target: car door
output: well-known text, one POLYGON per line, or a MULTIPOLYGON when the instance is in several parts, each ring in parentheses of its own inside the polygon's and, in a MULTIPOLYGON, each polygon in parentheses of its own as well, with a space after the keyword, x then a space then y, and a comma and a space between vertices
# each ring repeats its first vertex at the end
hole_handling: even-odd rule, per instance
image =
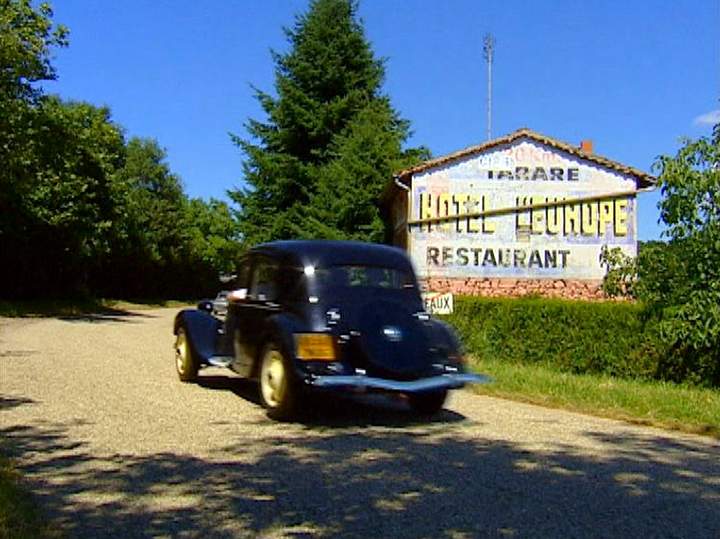
POLYGON ((235 358, 230 367, 242 376, 249 376, 252 366, 253 356, 248 352, 244 329, 246 325, 244 321, 249 315, 249 299, 248 295, 251 277, 253 258, 249 256, 242 259, 239 265, 235 288, 228 296, 228 308, 225 326, 231 354, 235 358))
POLYGON ((279 263, 268 256, 254 255, 251 261, 249 286, 246 298, 238 305, 235 340, 237 364, 235 370, 243 376, 251 376, 254 362, 261 352, 267 332, 267 318, 273 314, 279 311, 279 263))

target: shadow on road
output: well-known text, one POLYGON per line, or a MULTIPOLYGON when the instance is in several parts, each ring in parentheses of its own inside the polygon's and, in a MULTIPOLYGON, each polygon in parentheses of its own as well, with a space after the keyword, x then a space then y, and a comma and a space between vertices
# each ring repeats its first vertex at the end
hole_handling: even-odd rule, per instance
MULTIPOLYGON (((400 427, 415 425, 425 425, 433 423, 446 424, 465 420, 465 417, 455 412, 445 409, 431 417, 419 415, 411 411, 407 403, 401 399, 379 394, 362 394, 346 396, 340 396, 330 393, 309 396, 304 403, 305 408, 295 423, 308 427, 347 428, 353 427, 374 426, 400 427)), ((200 375, 197 382, 199 386, 205 389, 230 392, 243 399, 261 407, 261 403, 257 382, 232 376, 212 375, 200 375)))
POLYGON ((125 321, 132 319, 152 317, 151 315, 145 314, 119 307, 113 307, 96 300, 89 299, 87 300, 49 300, 19 301, 12 302, 6 301, 0 301, 0 316, 14 318, 56 318, 60 320, 86 322, 125 321))
POLYGON ((304 537, 328 535, 346 537, 717 537, 720 529, 720 445, 710 440, 693 444, 651 433, 611 436, 596 432, 583 433, 590 441, 601 444, 604 450, 596 455, 580 454, 575 446, 532 451, 511 442, 468 437, 461 421, 398 429, 391 426, 323 429, 324 424, 266 425, 268 435, 250 440, 238 433, 210 458, 177 452, 149 455, 93 454, 85 443, 71 439, 68 425, 18 426, 0 428, 0 437, 10 443, 42 504, 73 535, 80 537, 143 537, 152 536, 195 537, 304 537))
POLYGON ((197 380, 197 384, 201 387, 205 389, 220 391, 228 391, 243 399, 260 406, 260 401, 256 382, 241 378, 229 376, 215 375, 200 375, 197 380))
POLYGON ((88 312, 75 314, 61 315, 53 316, 58 319, 69 322, 99 323, 106 322, 129 322, 147 318, 153 318, 153 315, 119 309, 104 308, 95 312, 88 312))
POLYGON ((35 400, 23 397, 7 397, 0 394, 0 411, 1 411, 23 405, 34 404, 35 400))

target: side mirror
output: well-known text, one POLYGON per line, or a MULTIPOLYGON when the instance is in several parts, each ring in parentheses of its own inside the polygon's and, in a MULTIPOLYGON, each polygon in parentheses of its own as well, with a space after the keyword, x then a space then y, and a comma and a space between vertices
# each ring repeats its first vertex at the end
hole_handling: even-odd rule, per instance
POLYGON ((213 305, 212 301, 208 300, 202 300, 204 301, 200 301, 197 305, 197 309, 201 311, 204 311, 211 314, 213 311, 213 305))

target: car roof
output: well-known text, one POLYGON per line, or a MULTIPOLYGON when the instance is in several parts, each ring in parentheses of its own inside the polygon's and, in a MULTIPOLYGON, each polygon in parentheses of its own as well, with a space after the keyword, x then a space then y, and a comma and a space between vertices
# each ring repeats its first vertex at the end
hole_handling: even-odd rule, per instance
POLYGON ((281 259, 286 263, 301 265, 327 266, 338 265, 366 265, 388 267, 412 271, 412 266, 406 254, 403 250, 386 245, 354 241, 320 240, 285 240, 261 244, 251 249, 250 253, 263 253, 281 259))

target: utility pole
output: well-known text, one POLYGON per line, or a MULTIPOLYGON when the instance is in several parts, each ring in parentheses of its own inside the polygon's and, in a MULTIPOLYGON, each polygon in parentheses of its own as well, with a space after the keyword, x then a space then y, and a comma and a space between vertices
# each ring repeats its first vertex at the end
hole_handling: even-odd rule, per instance
POLYGON ((487 62, 487 68, 488 72, 487 81, 487 139, 490 140, 492 136, 492 68, 495 42, 495 38, 489 33, 485 35, 483 49, 484 53, 484 57, 487 62))

